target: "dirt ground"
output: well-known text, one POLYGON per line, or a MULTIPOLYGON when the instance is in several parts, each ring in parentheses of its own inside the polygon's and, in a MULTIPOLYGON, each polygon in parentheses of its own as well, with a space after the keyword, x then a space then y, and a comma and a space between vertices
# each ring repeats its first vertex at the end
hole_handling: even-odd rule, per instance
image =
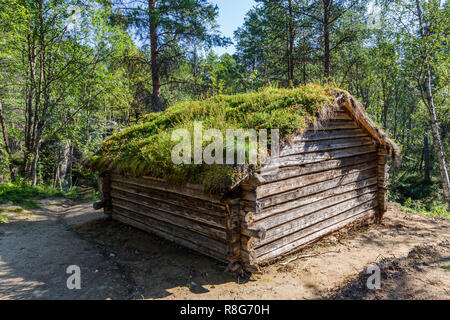
POLYGON ((73 203, 63 200, 39 200, 40 208, 31 212, 2 212, 10 218, 8 223, 0 224, 0 299, 224 299, 450 299, 450 220, 423 217, 419 215, 405 214, 396 206, 390 205, 382 225, 357 226, 347 231, 333 234, 277 263, 264 268, 262 274, 254 274, 248 279, 236 278, 224 272, 226 266, 209 258, 118 222, 107 219, 98 211, 93 211, 91 203, 73 203), (366 285, 368 265, 379 265, 381 272, 381 290, 369 290, 366 285), (65 269, 70 265, 78 265, 81 270, 81 289, 68 290, 66 283, 68 276, 65 269))

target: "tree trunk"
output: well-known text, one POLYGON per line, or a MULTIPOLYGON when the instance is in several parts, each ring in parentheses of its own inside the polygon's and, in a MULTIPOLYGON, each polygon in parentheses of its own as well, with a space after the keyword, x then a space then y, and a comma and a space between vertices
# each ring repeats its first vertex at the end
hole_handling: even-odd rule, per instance
POLYGON ((5 119, 3 115, 3 108, 1 100, 0 102, 0 123, 5 146, 5 149, 7 153, 9 158, 9 162, 10 176, 11 181, 15 181, 15 174, 13 162, 12 151, 10 147, 8 134, 7 131, 5 119))
POLYGON ((153 100, 156 111, 161 111, 161 104, 160 81, 160 69, 158 56, 159 54, 158 40, 157 27, 157 22, 154 15, 155 1, 157 0, 148 0, 148 7, 150 36, 151 58, 152 79, 153 93, 153 100))
POLYGON ((293 55, 294 47, 295 35, 293 19, 293 7, 292 0, 289 0, 288 3, 288 74, 289 80, 288 82, 289 86, 294 86, 294 62, 293 55))
POLYGON ((424 136, 424 148, 423 152, 424 166, 424 183, 426 184, 430 184, 431 182, 431 174, 430 176, 431 168, 431 162, 430 155, 428 137, 426 133, 424 136))
MULTIPOLYGON (((450 212, 450 183, 449 176, 446 164, 445 155, 440 137, 438 124, 435 110, 434 106, 434 102, 429 85, 428 84, 429 89, 428 88, 429 94, 429 98, 428 98, 430 105, 429 112, 430 110, 430 121, 432 130, 433 142, 439 164, 442 182, 444 197, 448 205, 448 209, 450 212)), ((429 77, 428 83, 431 81, 429 77)))
POLYGON ((303 84, 306 85, 306 76, 307 70, 306 72, 307 66, 307 62, 306 49, 306 38, 307 37, 303 36, 303 45, 304 49, 303 56, 303 84))
MULTIPOLYGON (((433 140, 433 144, 436 152, 439 165, 442 183, 444 197, 447 204, 447 209, 450 213, 450 181, 448 172, 446 164, 445 155, 443 148, 442 142, 440 137, 439 128, 435 107, 431 81, 432 77, 430 66, 427 66, 426 78, 425 85, 425 94, 421 96, 425 96, 425 101, 423 101, 429 110, 430 116, 429 120, 431 125, 433 140)), ((417 14, 419 20, 420 34, 422 39, 425 39, 426 37, 422 21, 422 11, 420 1, 416 0, 417 14)))
POLYGON ((41 129, 39 129, 37 135, 37 137, 35 142, 35 146, 33 152, 34 158, 33 156, 33 161, 31 167, 31 172, 32 186, 36 186, 38 182, 38 166, 40 155, 40 149, 42 140, 42 136, 41 129))
POLYGON ((61 160, 58 167, 58 178, 60 189, 65 190, 69 190, 72 186, 71 180, 72 180, 71 174, 72 170, 72 153, 73 149, 71 145, 67 142, 63 147, 61 160))
POLYGON ((31 168, 31 173, 32 185, 35 186, 37 185, 38 181, 38 164, 40 153, 40 148, 36 146, 34 153, 34 156, 31 168))
POLYGON ((395 140, 397 139, 398 121, 398 105, 399 103, 398 90, 396 90, 395 102, 394 109, 394 122, 393 135, 393 139, 395 140))
POLYGON ((26 108, 25 117, 26 121, 25 130, 25 144, 23 172, 24 176, 30 177, 31 167, 31 161, 30 157, 34 147, 33 142, 35 138, 34 125, 36 119, 34 118, 33 107, 35 103, 36 95, 36 75, 37 49, 36 40, 34 37, 36 30, 32 30, 29 26, 27 40, 27 51, 28 67, 27 74, 28 74, 26 95, 26 108))
POLYGON ((35 101, 34 119, 33 126, 34 138, 32 141, 34 142, 33 147, 33 161, 31 167, 31 178, 33 186, 37 185, 38 179, 38 166, 40 154, 40 148, 42 140, 43 127, 39 121, 40 117, 41 109, 43 107, 42 102, 44 94, 45 68, 46 45, 45 42, 44 17, 43 0, 38 1, 39 19, 39 68, 38 89, 35 101))
POLYGON ((330 75, 330 43, 329 26, 330 4, 330 0, 323 0, 323 27, 324 49, 324 77, 326 81, 329 79, 330 75))
POLYGON ((383 129, 386 130, 387 128, 388 106, 389 108, 388 99, 388 95, 389 95, 386 82, 383 78, 381 81, 382 82, 382 86, 383 104, 383 111, 382 115, 383 123, 383 129))

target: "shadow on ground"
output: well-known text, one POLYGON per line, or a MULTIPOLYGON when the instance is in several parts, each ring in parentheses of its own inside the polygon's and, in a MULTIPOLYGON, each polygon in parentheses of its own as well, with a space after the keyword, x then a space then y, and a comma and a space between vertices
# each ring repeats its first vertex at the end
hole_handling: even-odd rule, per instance
POLYGON ((188 249, 142 231, 113 220, 107 218, 103 218, 78 226, 74 229, 89 241, 103 246, 112 252, 112 259, 116 260, 122 270, 128 274, 139 287, 142 297, 149 298, 163 298, 171 295, 170 289, 178 288, 194 294, 200 294, 209 292, 209 287, 229 282, 238 283, 249 281, 248 279, 237 278, 231 274, 225 273, 226 265, 188 249))
POLYGON ((326 299, 363 300, 377 300, 384 299, 393 300, 430 299, 450 299, 450 293, 448 289, 450 282, 450 271, 446 270, 450 260, 450 243, 448 240, 435 245, 430 245, 418 246, 412 249, 406 257, 400 258, 384 258, 372 266, 376 265, 380 271, 380 277, 379 288, 374 288, 374 270, 360 272, 357 277, 349 281, 340 287, 330 292, 326 299))

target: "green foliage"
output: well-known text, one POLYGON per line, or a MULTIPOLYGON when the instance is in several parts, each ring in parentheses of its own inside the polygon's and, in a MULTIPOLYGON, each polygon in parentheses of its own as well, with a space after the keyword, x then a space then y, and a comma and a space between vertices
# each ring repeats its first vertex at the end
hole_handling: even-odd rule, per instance
POLYGON ((0 224, 3 223, 7 223, 8 221, 8 217, 5 215, 0 214, 0 224))
POLYGON ((100 195, 98 190, 94 189, 92 189, 91 194, 89 199, 92 201, 96 201, 100 200, 100 195))
POLYGON ((79 189, 76 186, 68 191, 61 191, 53 187, 41 185, 35 186, 31 186, 30 184, 23 181, 18 181, 14 183, 10 182, 0 183, 0 204, 11 202, 15 205, 21 206, 25 209, 32 209, 37 208, 37 203, 32 199, 41 199, 51 197, 62 197, 76 199, 79 193, 79 189))
MULTIPOLYGON (((111 137, 105 140, 100 150, 90 161, 90 165, 96 169, 107 168, 139 175, 148 174, 158 177, 162 177, 172 182, 183 183, 189 182, 202 184, 211 192, 222 191, 228 188, 243 175, 236 167, 197 164, 188 164, 176 165, 172 163, 171 154, 173 148, 178 142, 172 141, 171 134, 176 129, 187 129, 193 135, 194 121, 202 121, 203 131, 213 128, 219 130, 224 138, 224 150, 226 146, 226 130, 242 128, 263 129, 280 129, 280 141, 285 141, 290 135, 297 131, 301 131, 316 118, 321 109, 334 101, 334 88, 310 84, 294 89, 283 89, 272 87, 263 88, 256 92, 244 94, 230 95, 217 95, 202 101, 195 101, 182 103, 169 108, 165 112, 149 114, 140 124, 127 128, 111 137)), ((268 141, 270 144, 270 136, 268 131, 268 141)), ((204 142, 203 148, 209 143, 204 142)))
POLYGON ((450 212, 447 211, 447 204, 440 204, 435 201, 433 203, 430 210, 423 206, 421 201, 417 200, 413 200, 409 197, 405 202, 402 207, 405 212, 412 213, 419 213, 426 216, 450 219, 450 212))
POLYGON ((439 205, 444 204, 442 196, 442 185, 439 180, 439 173, 437 168, 431 172, 431 183, 424 183, 424 174, 421 170, 417 170, 417 164, 409 158, 403 158, 402 171, 394 176, 392 178, 389 182, 389 191, 388 196, 389 200, 402 204, 403 204, 408 200, 413 203, 417 203, 419 212, 423 207, 426 211, 430 211, 436 206, 435 201, 439 205))
POLYGON ((412 213, 419 213, 426 216, 445 218, 450 218, 450 214, 447 210, 447 206, 442 197, 442 185, 439 180, 439 172, 432 172, 431 183, 423 183, 423 173, 415 170, 410 165, 409 159, 405 159, 404 170, 406 170, 394 178, 389 187, 388 198, 391 201, 399 203, 405 212, 412 213))

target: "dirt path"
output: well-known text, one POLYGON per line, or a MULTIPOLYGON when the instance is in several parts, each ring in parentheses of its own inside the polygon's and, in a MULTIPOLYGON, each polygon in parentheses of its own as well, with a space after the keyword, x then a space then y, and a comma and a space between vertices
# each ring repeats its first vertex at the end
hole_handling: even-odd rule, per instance
POLYGON ((413 298, 432 299, 449 299, 450 270, 442 268, 450 264, 450 220, 432 219, 418 215, 404 214, 396 207, 391 205, 382 225, 363 226, 329 236, 312 246, 288 257, 284 261, 300 255, 316 255, 311 257, 300 258, 285 265, 278 263, 264 268, 264 272, 249 279, 237 279, 224 273, 224 265, 201 255, 125 225, 104 218, 101 213, 94 212, 89 203, 78 204, 74 206, 48 201, 30 216, 17 213, 9 213, 10 223, 0 225, 0 299, 131 299, 135 298, 158 299, 290 299, 333 298, 343 299, 380 298, 409 299, 413 298), (369 291, 365 286, 367 266, 376 262, 382 269, 381 290, 369 291), (82 290, 70 290, 65 286, 68 275, 65 271, 68 265, 79 265, 81 269, 82 290), (416 251, 430 253, 416 255, 416 251))
POLYGON ((130 284, 124 280, 117 264, 108 257, 108 253, 102 247, 84 239, 78 234, 72 230, 72 226, 85 223, 89 220, 99 218, 102 214, 93 212, 91 203, 80 204, 73 206, 69 203, 61 200, 44 200, 38 202, 41 208, 28 212, 8 212, 9 223, 0 224, 0 299, 86 299, 127 298, 131 296, 130 284), (66 268, 71 265, 78 265, 81 270, 81 290, 69 290, 66 283, 69 276, 66 272, 66 268))

